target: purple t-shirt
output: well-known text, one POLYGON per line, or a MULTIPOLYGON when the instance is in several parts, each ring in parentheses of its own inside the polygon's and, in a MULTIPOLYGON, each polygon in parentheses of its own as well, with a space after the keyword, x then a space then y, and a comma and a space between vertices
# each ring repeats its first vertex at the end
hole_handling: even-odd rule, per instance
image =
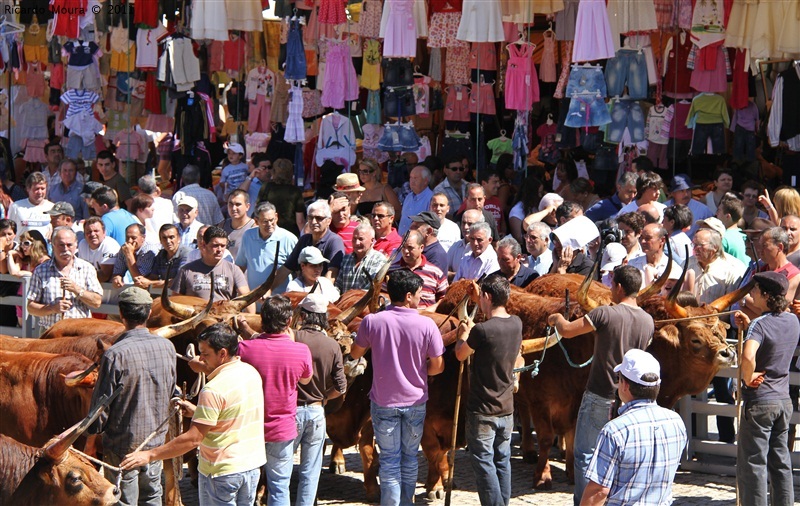
POLYGON ((373 381, 369 399, 382 407, 406 407, 420 405, 428 400, 427 369, 426 359, 442 356, 445 350, 440 332, 432 319, 419 315, 416 309, 407 308, 390 305, 384 312, 367 315, 363 320, 358 331, 356 342, 359 346, 372 348, 373 381))
POLYGON ((257 338, 239 343, 238 354, 244 362, 253 366, 261 376, 263 385, 265 402, 264 411, 264 437, 266 442, 281 442, 296 439, 297 431, 295 421, 297 401, 297 386, 300 379, 311 377, 313 373, 310 349, 305 344, 292 341, 287 334, 261 334, 257 338))

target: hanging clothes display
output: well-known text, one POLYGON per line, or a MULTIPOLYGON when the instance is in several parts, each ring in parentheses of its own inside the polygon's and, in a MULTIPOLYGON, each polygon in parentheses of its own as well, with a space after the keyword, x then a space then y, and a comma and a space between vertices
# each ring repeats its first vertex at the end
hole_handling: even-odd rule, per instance
POLYGON ((521 111, 531 111, 532 104, 539 101, 539 88, 538 79, 532 57, 535 46, 529 43, 518 44, 513 42, 507 46, 509 57, 508 69, 506 74, 505 97, 506 108, 521 111))
POLYGON ((549 29, 543 33, 543 50, 539 73, 539 76, 542 82, 552 83, 557 81, 556 62, 556 57, 555 53, 556 49, 556 41, 555 34, 556 33, 549 29))
POLYGON ((323 106, 338 109, 344 108, 346 101, 358 100, 358 80, 350 53, 347 41, 338 41, 329 40, 323 92, 321 98, 323 106))
POLYGON ((497 42, 505 40, 502 23, 501 0, 463 0, 463 5, 461 18, 457 34, 459 40, 471 42, 497 42))
POLYGON ((416 56, 417 24, 413 13, 414 0, 386 0, 382 14, 380 36, 384 38, 383 49, 383 56, 397 58, 412 58, 416 56))
POLYGON ((362 2, 361 13, 359 19, 359 26, 358 33, 365 38, 378 38, 380 35, 380 28, 382 16, 383 5, 381 0, 365 0, 362 2))
POLYGON ((302 26, 299 19, 295 17, 289 21, 289 29, 286 49, 285 78, 291 80, 301 80, 307 77, 305 52, 302 41, 302 26))
POLYGON ((315 163, 320 167, 326 160, 332 160, 337 164, 349 168, 356 162, 355 145, 355 134, 352 124, 348 118, 336 112, 323 116, 319 129, 319 134, 316 148, 315 163))
POLYGON ((285 141, 291 143, 304 142, 305 138, 305 130, 302 117, 303 105, 303 91, 298 85, 293 85, 289 90, 288 113, 288 118, 286 122, 286 130, 284 136, 285 141))
POLYGON ((428 47, 432 48, 453 47, 467 47, 468 43, 462 40, 458 40, 457 36, 462 14, 462 0, 431 0, 430 2, 432 13, 428 41, 428 47))
POLYGON ((780 73, 776 79, 772 92, 773 103, 767 129, 770 146, 776 147, 781 142, 786 142, 789 149, 796 152, 800 150, 800 65, 795 61, 790 68, 780 73))
POLYGON ((260 66, 251 70, 247 76, 246 93, 246 97, 249 102, 248 124, 250 132, 261 132, 266 133, 271 131, 271 111, 272 99, 275 87, 275 73, 265 66, 260 66))
POLYGON ((572 62, 583 62, 610 58, 614 56, 615 50, 615 44, 609 23, 609 19, 604 0, 581 0, 578 7, 572 56, 572 62))

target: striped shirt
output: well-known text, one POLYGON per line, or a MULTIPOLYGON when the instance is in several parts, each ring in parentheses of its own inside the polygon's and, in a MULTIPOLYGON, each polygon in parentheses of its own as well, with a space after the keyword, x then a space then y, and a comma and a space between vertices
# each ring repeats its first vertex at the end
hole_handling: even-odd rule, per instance
POLYGON ((244 472, 258 468, 267 462, 263 436, 264 402, 261 377, 252 366, 243 362, 236 356, 231 361, 220 366, 208 376, 208 382, 199 395, 197 407, 191 422, 212 427, 199 445, 199 471, 207 477, 215 477, 244 472))
POLYGON ((253 339, 240 342, 238 352, 243 362, 250 364, 257 370, 262 379, 264 399, 263 435, 266 442, 283 442, 295 439, 298 433, 295 421, 298 391, 297 386, 300 379, 311 378, 313 374, 311 354, 307 345, 295 342, 287 334, 259 334, 253 339))
POLYGON ((335 282, 336 287, 342 295, 347 291, 353 289, 359 289, 368 290, 370 287, 370 282, 365 275, 365 271, 371 280, 377 273, 387 260, 385 256, 374 249, 370 249, 359 263, 354 254, 352 253, 345 256, 335 282))
POLYGON ((610 489, 607 506, 636 504, 643 506, 659 506, 672 504, 671 487, 687 438, 686 429, 682 420, 675 412, 659 406, 653 401, 637 399, 623 405, 620 409, 620 416, 605 425, 598 436, 597 445, 586 473, 586 479, 610 489))
MULTIPOLYGON (((145 242, 134 255, 136 266, 141 276, 147 277, 152 271, 155 259, 160 249, 160 244, 154 244, 145 242)), ((124 254, 118 252, 113 270, 113 275, 125 276, 125 283, 132 283, 132 279, 128 270, 128 266, 126 262, 124 254)))
MULTIPOLYGON (((427 261, 424 255, 420 255, 421 262, 419 266, 411 270, 422 278, 423 284, 419 306, 419 308, 424 308, 434 304, 445 295, 448 287, 448 280, 446 275, 437 267, 427 261)), ((401 256, 400 259, 390 267, 389 272, 400 269, 409 268, 401 256)), ((385 282, 382 290, 386 291, 385 282)))
MULTIPOLYGON (((72 318, 91 318, 91 312, 88 306, 82 301, 78 299, 77 295, 62 289, 60 280, 63 276, 56 266, 55 261, 51 259, 39 265, 33 273, 28 293, 27 300, 46 305, 52 304, 63 297, 72 300, 72 307, 64 313, 59 313, 38 317, 39 325, 45 329, 51 326, 61 319, 72 318)), ((77 285, 87 291, 103 295, 103 289, 98 280, 95 268, 89 263, 74 256, 72 267, 67 277, 74 281, 77 285)))

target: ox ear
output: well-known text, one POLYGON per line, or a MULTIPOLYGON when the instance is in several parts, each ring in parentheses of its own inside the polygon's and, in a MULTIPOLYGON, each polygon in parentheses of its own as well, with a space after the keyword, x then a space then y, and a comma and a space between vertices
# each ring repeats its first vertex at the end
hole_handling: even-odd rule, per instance
POLYGON ((671 346, 677 349, 680 345, 680 341, 679 332, 677 327, 673 325, 666 325, 657 331, 656 334, 659 338, 663 340, 671 346))
POLYGON ((61 375, 64 379, 66 385, 70 387, 94 388, 98 377, 97 372, 93 371, 88 374, 84 374, 84 371, 75 371, 65 375, 62 373, 61 375))
POLYGON ((96 342, 98 350, 98 351, 101 355, 105 353, 111 346, 110 344, 105 343, 101 337, 97 337, 96 342))

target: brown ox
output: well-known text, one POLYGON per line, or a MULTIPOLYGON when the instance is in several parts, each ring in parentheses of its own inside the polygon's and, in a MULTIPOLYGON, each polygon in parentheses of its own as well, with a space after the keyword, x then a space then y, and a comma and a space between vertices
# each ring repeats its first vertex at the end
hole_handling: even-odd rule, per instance
POLYGON ((0 351, 0 398, 0 433, 7 435, 25 444, 39 446, 85 417, 90 407, 92 391, 97 376, 94 372, 78 382, 66 381, 75 373, 87 370, 93 363, 85 357, 74 353, 59 355, 49 353, 0 351), (66 383, 78 383, 70 386, 66 383))
POLYGON ((32 338, 17 338, 10 336, 0 335, 0 350, 21 352, 25 351, 41 352, 59 354, 78 353, 98 363, 103 353, 116 341, 117 335, 98 334, 72 337, 63 337, 43 340, 32 338))
POLYGON ((119 499, 119 492, 101 475, 96 471, 90 462, 72 450, 71 446, 108 405, 110 398, 104 396, 102 401, 81 421, 57 437, 52 439, 42 449, 25 445, 6 436, 0 434, 0 504, 29 505, 76 505, 97 506, 114 504, 119 499))
POLYGON ((108 320, 102 320, 91 318, 69 318, 60 320, 57 322, 41 335, 40 339, 52 339, 56 338, 84 336, 91 334, 117 335, 125 330, 124 325, 121 323, 108 320))

